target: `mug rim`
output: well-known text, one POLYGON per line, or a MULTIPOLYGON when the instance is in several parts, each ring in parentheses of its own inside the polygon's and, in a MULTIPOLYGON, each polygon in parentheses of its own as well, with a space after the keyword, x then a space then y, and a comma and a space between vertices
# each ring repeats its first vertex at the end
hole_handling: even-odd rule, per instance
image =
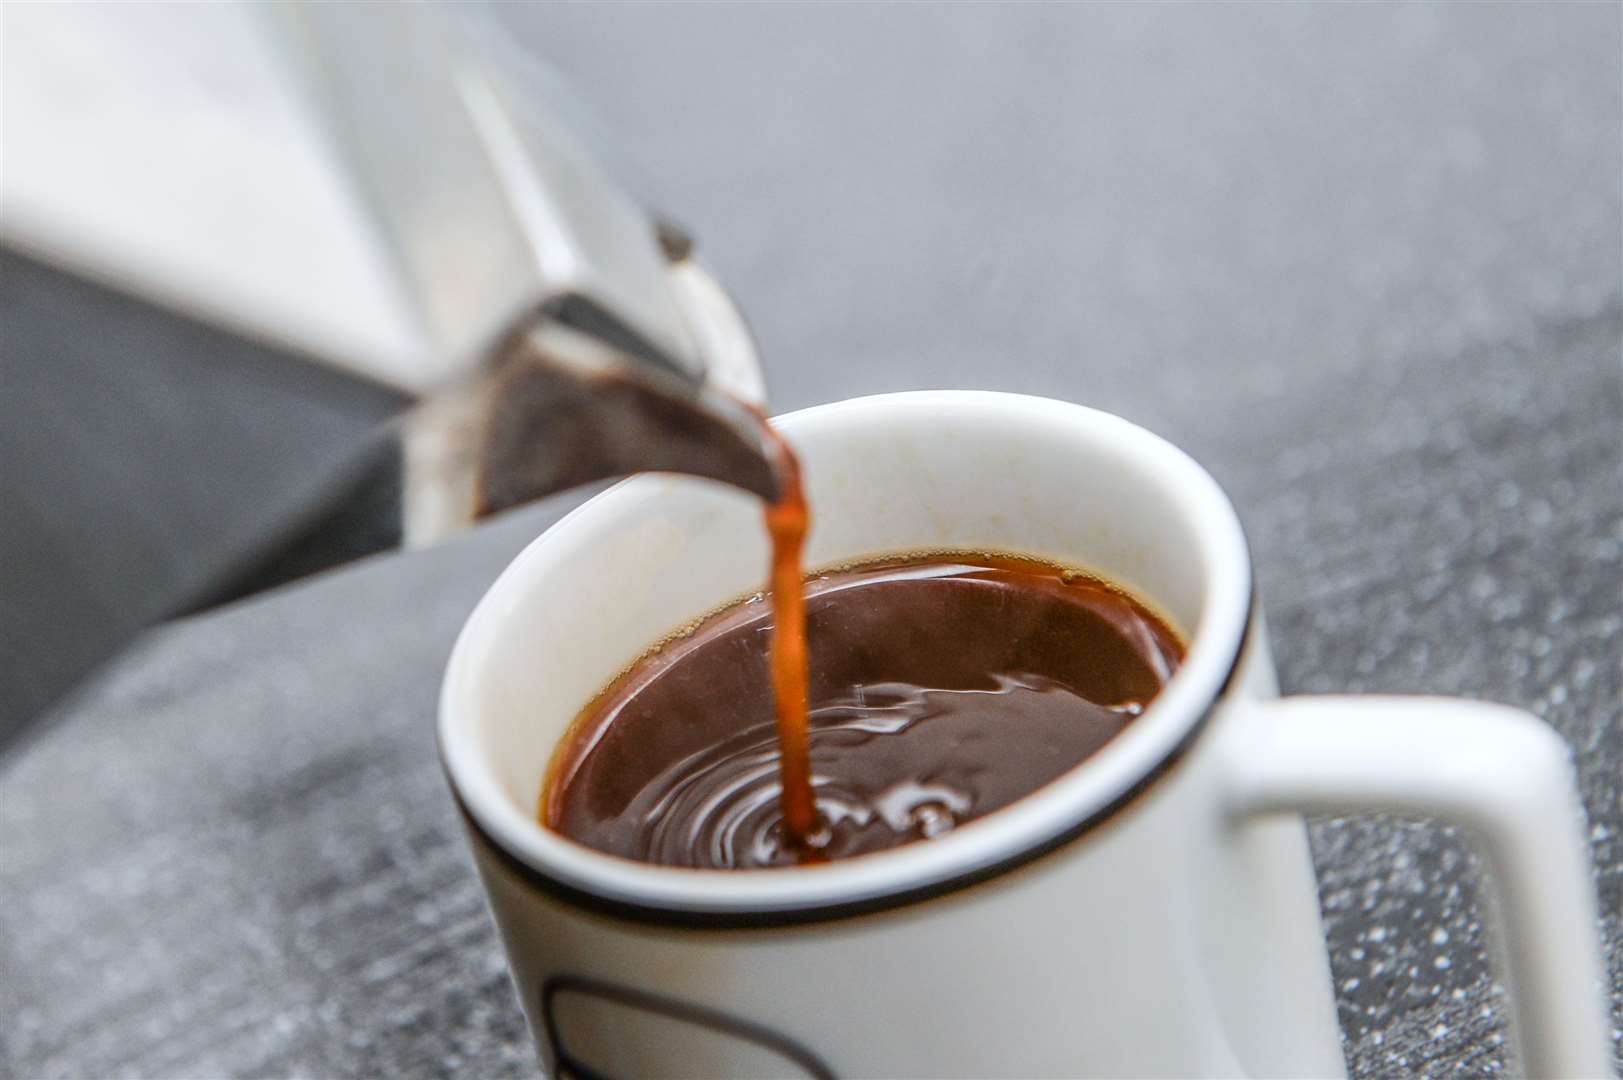
POLYGON ((550 552, 571 532, 668 488, 668 477, 631 477, 582 504, 530 542, 491 585, 461 629, 449 658, 440 696, 438 748, 455 803, 477 844, 515 875, 553 896, 597 912, 646 923, 727 928, 785 925, 834 919, 913 903, 997 877, 1085 836, 1137 800, 1188 751, 1235 675, 1251 629, 1251 560, 1237 514, 1215 479, 1189 455, 1158 435, 1113 414, 1069 402, 993 391, 937 390, 867 396, 812 407, 774 418, 792 440, 796 429, 912 409, 972 411, 1018 425, 1023 420, 1091 425, 1173 488, 1178 504, 1202 524, 1194 531, 1205 569, 1204 597, 1181 668, 1134 723, 1079 765, 1015 802, 932 840, 808 868, 710 870, 652 865, 596 851, 546 829, 509 799, 471 733, 479 660, 511 615, 511 593, 559 569, 550 552))

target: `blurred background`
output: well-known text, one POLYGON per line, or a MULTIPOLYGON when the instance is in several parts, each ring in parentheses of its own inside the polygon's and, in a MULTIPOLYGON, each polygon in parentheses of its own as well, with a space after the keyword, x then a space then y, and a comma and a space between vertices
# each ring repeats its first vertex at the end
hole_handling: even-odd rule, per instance
MULTIPOLYGON (((483 15, 561 69, 736 297, 756 334, 774 411, 892 389, 975 386, 1065 398, 1117 412, 1183 445, 1214 472, 1238 504, 1250 536, 1285 691, 1432 692, 1512 702, 1548 719, 1573 745, 1591 824, 1615 1024, 1623 1026, 1623 453, 1623 8, 1613 5, 502 5, 483 15)), ((439 675, 456 629, 502 565, 582 496, 548 499, 432 549, 380 557, 152 631, 64 705, 48 730, 0 762, 0 1072, 16 1076, 535 1075, 533 1056, 434 755, 432 725, 439 675)), ((1349 1070, 1356 1076, 1493 1074, 1508 1067, 1501 996, 1487 964, 1476 860, 1448 829, 1363 817, 1312 824, 1349 1070)))

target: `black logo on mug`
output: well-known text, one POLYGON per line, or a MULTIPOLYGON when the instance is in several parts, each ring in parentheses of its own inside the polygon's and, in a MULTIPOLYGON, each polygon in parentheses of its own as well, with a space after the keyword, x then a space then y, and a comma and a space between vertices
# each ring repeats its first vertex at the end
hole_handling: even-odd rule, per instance
POLYGON ((602 1057, 629 1023, 657 1029, 643 1032, 638 1042, 661 1044, 660 1057, 742 1055, 748 1059, 747 1071, 753 1074, 805 1078, 809 1080, 834 1080, 835 1074, 817 1055, 792 1039, 757 1022, 659 994, 578 975, 557 975, 545 980, 540 993, 541 1018, 546 1042, 544 1049, 559 1080, 616 1080, 602 1057))

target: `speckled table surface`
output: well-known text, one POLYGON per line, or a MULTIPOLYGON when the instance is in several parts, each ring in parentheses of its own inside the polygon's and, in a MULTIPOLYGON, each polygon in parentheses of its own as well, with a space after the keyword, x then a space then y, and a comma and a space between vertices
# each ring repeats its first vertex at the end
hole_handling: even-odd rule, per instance
MULTIPOLYGON (((496 15, 556 59, 658 179, 753 318, 779 408, 889 389, 973 385, 1066 397, 1120 412, 1184 444, 1222 479, 1246 518, 1286 690, 1442 692, 1507 701, 1538 712, 1570 740, 1582 779, 1607 943, 1613 1020, 1623 1025, 1623 485, 1623 7, 1560 6, 501 7, 496 15)), ((436 682, 455 630, 494 575, 567 501, 533 508, 435 551, 390 557, 154 633, 79 698, 66 718, 0 774, 0 1073, 22 1077, 534 1075, 533 1057, 433 754, 436 682)), ((1356 1076, 1487 1074, 1507 1069, 1502 999, 1487 965, 1474 859, 1456 835, 1428 824, 1355 819, 1314 822, 1312 830, 1349 1069, 1356 1076)))

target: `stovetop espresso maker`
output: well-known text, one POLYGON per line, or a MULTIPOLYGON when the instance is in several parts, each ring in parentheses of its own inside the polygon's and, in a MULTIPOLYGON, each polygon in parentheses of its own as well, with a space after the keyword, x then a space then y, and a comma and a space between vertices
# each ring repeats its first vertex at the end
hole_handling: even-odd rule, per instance
POLYGON ((552 75, 490 27, 417 0, 392 4, 26 6, 8 13, 7 147, 0 234, 0 534, 1 750, 142 627, 398 543, 422 544, 504 508, 588 482, 648 469, 695 473, 771 498, 775 484, 751 407, 763 394, 753 341, 730 298, 694 258, 691 238, 631 194, 552 75))

